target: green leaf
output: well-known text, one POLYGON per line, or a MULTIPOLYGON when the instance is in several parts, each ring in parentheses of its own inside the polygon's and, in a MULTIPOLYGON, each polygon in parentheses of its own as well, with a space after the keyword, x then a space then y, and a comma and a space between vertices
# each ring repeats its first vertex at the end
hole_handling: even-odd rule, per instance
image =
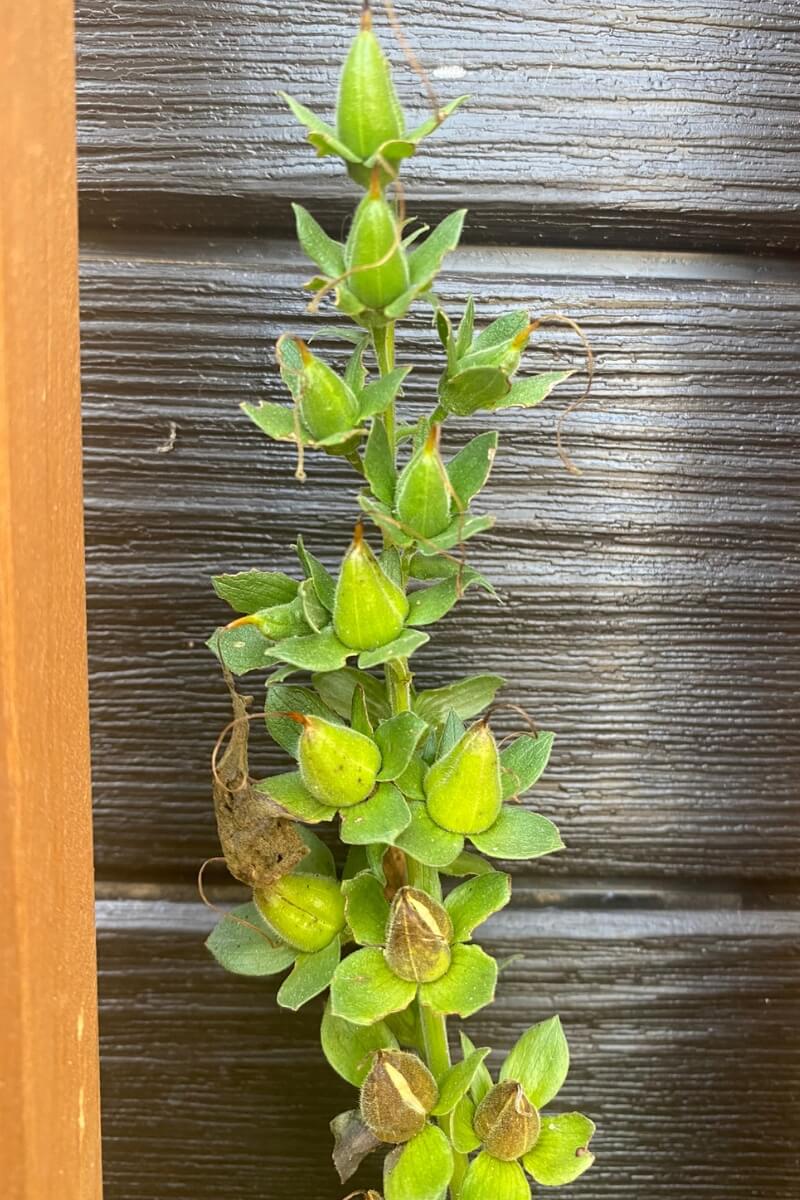
POLYGON ((307 128, 309 141, 317 149, 319 156, 332 155, 338 156, 349 162, 356 163, 360 162, 359 157, 337 138, 333 128, 320 119, 309 109, 284 92, 278 93, 288 105, 299 122, 307 128))
POLYGON ((446 466, 451 485, 462 507, 467 508, 472 498, 481 490, 488 478, 495 458, 498 442, 498 434, 494 430, 480 434, 471 440, 446 466))
POLYGON ((506 682, 501 676, 490 674, 483 674, 469 677, 439 688, 421 691, 414 700, 413 709, 430 724, 437 724, 445 720, 449 711, 453 710, 463 721, 476 716, 491 704, 497 692, 506 682))
POLYGON ((331 238, 305 208, 298 204, 291 204, 295 217, 298 241, 306 254, 328 277, 338 278, 345 274, 343 245, 331 238))
POLYGON ((556 386, 577 372, 573 370, 542 373, 536 376, 514 382, 508 392, 489 407, 493 411, 515 407, 529 408, 538 404, 548 396, 556 386))
POLYGON ((441 380, 439 386, 439 398, 442 405, 448 412, 461 416, 470 415, 480 409, 497 407, 498 403, 510 390, 509 378, 499 369, 494 367, 472 367, 462 371, 451 378, 441 380))
MULTIPOLYGON (((369 336, 354 334, 355 347, 347 363, 343 377, 345 382, 356 395, 363 389, 366 381, 366 370, 364 364, 364 352, 369 342, 369 336)), ((343 331, 335 331, 333 336, 343 336, 343 331)))
POLYGON ((449 116, 470 97, 465 94, 449 102, 433 117, 428 118, 413 130, 405 133, 405 139, 416 146, 423 138, 436 131, 445 119, 449 116))
POLYGON ((419 553, 426 556, 435 554, 440 550, 449 550, 454 546, 462 543, 492 527, 495 521, 494 517, 488 514, 479 516, 465 516, 461 514, 455 517, 445 531, 435 537, 427 539, 419 545, 419 553))
POLYGON ((350 720, 351 728, 367 737, 372 738, 374 733, 374 728, 367 709, 365 690, 358 685, 353 692, 351 705, 350 720))
POLYGON ((234 629, 221 628, 216 630, 206 644, 216 656, 234 675, 239 676, 254 670, 264 669, 272 665, 271 654, 275 644, 263 637, 253 625, 245 625, 234 629))
POLYGON ((520 1083, 529 1100, 536 1108, 541 1109, 556 1096, 567 1077, 569 1066, 569 1050, 559 1017, 555 1016, 533 1026, 525 1032, 508 1055, 501 1069, 499 1081, 512 1080, 520 1083))
POLYGON ((406 547, 412 544, 413 538, 403 532, 397 519, 386 505, 362 491, 358 497, 359 506, 375 523, 385 533, 399 546, 406 547))
POLYGON ((437 757, 444 757, 457 743, 467 730, 455 711, 451 709, 448 713, 440 733, 437 749, 437 757))
POLYGON ((377 778, 381 781, 397 780, 407 768, 427 727, 426 722, 414 712, 408 711, 396 715, 379 725, 374 738, 381 752, 382 764, 377 778))
POLYGON ((540 1134, 534 1147, 522 1160, 525 1168, 535 1181, 547 1187, 569 1184, 586 1172, 596 1159, 588 1149, 588 1145, 595 1131, 595 1124, 578 1111, 554 1116, 543 1115, 540 1134))
POLYGON ((358 396, 361 421, 383 413, 396 398, 406 376, 412 368, 410 367, 396 368, 365 386, 358 396))
POLYGON ((220 920, 206 941, 206 946, 218 963, 232 973, 249 976, 267 976, 280 973, 292 964, 297 956, 297 951, 279 941, 263 921, 253 902, 236 907, 220 920))
POLYGON ((240 407, 259 429, 274 440, 289 441, 296 441, 298 428, 295 418, 294 409, 289 406, 271 402, 262 401, 257 404, 242 402, 240 407))
POLYGON ((264 778, 255 784, 255 790, 267 796, 277 804, 291 817, 299 821, 313 824, 334 819, 337 810, 319 801, 304 786, 299 772, 289 772, 264 778))
POLYGON ((481 1146, 480 1140, 474 1132, 473 1123, 476 1107, 470 1096, 465 1096, 460 1100, 452 1114, 450 1122, 450 1134, 454 1148, 460 1153, 467 1155, 481 1146))
POLYGON ((312 579, 318 598, 322 604, 329 612, 333 613, 335 592, 335 580, 320 561, 310 552, 305 547, 302 536, 298 535, 297 542, 295 548, 306 577, 312 579))
POLYGON ((396 1159, 391 1163, 388 1159, 384 1185, 385 1200, 440 1200, 452 1177, 454 1165, 452 1149, 444 1132, 436 1125, 428 1124, 423 1130, 402 1147, 396 1159))
POLYGON ((411 822, 405 830, 395 838, 395 845, 423 864, 436 867, 443 867, 460 853, 463 846, 463 837, 445 830, 432 821, 423 802, 410 800, 408 804, 411 814, 411 822))
POLYGON ((403 773, 397 777, 396 783, 405 797, 411 799, 425 801, 425 795, 423 781, 427 769, 427 765, 418 754, 411 761, 403 773))
POLYGON ((362 688, 366 697, 367 709, 373 726, 390 715, 390 710, 386 695, 385 687, 382 681, 353 667, 346 667, 338 671, 312 675, 312 681, 321 699, 327 706, 341 717, 349 718, 352 708, 352 698, 354 689, 358 687, 362 688))
POLYGON ((396 478, 396 471, 393 454, 390 448, 383 420, 375 420, 373 424, 367 441, 363 461, 366 477, 375 496, 388 506, 393 503, 396 478))
POLYGON ((342 872, 342 880, 345 881, 353 878, 362 871, 369 869, 369 863, 365 847, 361 845, 348 846, 347 854, 342 872))
POLYGON ((473 340, 475 304, 473 296, 468 296, 463 315, 456 336, 456 354, 460 359, 468 350, 473 340))
POLYGON ((458 244, 467 210, 463 209, 450 214, 439 224, 422 245, 408 256, 409 275, 412 288, 419 289, 427 287, 438 271, 445 255, 455 249, 458 244))
POLYGON ((244 614, 251 614, 265 608, 291 602, 298 593, 298 583, 282 572, 268 572, 252 569, 243 572, 213 576, 211 581, 217 596, 228 603, 234 611, 244 614))
POLYGON ((295 1011, 326 989, 329 985, 340 959, 341 947, 340 938, 336 937, 328 946, 312 954, 300 953, 292 971, 281 986, 277 994, 277 1001, 282 1007, 295 1011))
POLYGON ((469 851, 463 851, 460 855, 445 867, 441 869, 444 874, 457 877, 474 875, 479 876, 495 872, 493 865, 480 856, 469 851))
POLYGON ((384 894, 383 886, 371 871, 365 871, 342 884, 342 891, 345 897, 345 911, 348 923, 355 939, 359 944, 367 946, 383 946, 386 940, 386 931, 390 910, 389 904, 384 894))
POLYGON ((467 1018, 480 1009, 493 1002, 498 973, 497 962, 476 945, 457 944, 453 947, 450 967, 443 977, 433 982, 421 984, 419 990, 420 1002, 443 1015, 455 1014, 467 1018))
POLYGON ((406 1008, 415 996, 417 984, 399 978, 389 968, 380 949, 374 948, 365 948, 356 951, 342 961, 336 971, 331 986, 331 1010, 334 1015, 358 1025, 371 1025, 392 1013, 406 1008))
POLYGON ((439 1088, 439 1098, 431 1115, 445 1115, 451 1112, 468 1091, 479 1068, 490 1052, 490 1047, 483 1047, 474 1051, 462 1061, 449 1068, 438 1082, 439 1088))
POLYGON ((339 669, 345 665, 348 656, 355 653, 340 642, 331 628, 327 628, 320 633, 282 639, 270 647, 270 657, 293 665, 311 672, 325 672, 339 669))
POLYGON ((485 832, 471 836, 472 843, 482 852, 494 857, 510 860, 525 860, 539 857, 562 850, 564 846, 556 826, 545 817, 512 805, 504 804, 496 822, 485 832))
MULTIPOLYGON (((280 683, 267 686, 266 713, 291 711, 320 717, 337 724, 342 724, 337 713, 327 706, 319 696, 309 688, 280 683)), ((266 728, 273 740, 291 755, 297 758, 297 747, 301 733, 301 725, 288 717, 268 717, 266 719, 266 728)))
POLYGON ((522 794, 536 782, 545 769, 549 760, 555 737, 554 733, 541 731, 537 735, 523 734, 501 752, 500 759, 504 800, 522 794))
POLYGON ((423 644, 430 640, 428 635, 415 630, 405 630, 397 639, 373 650, 361 652, 358 659, 358 667, 364 669, 380 665, 393 658, 408 657, 423 644))
POLYGON ((445 907, 450 915, 454 929, 454 940, 459 941, 468 941, 476 927, 502 908, 509 902, 511 895, 511 877, 498 871, 480 875, 460 885, 450 892, 445 901, 445 907))
MULTIPOLYGON (((478 1105, 493 1087, 493 1081, 490 1073, 485 1064, 481 1064, 475 1074, 470 1086, 470 1094, 475 1105, 478 1105)), ((465 1059, 475 1052, 475 1046, 469 1037, 462 1030, 459 1035, 462 1055, 465 1059)))
POLYGON ((431 624, 442 618, 455 604, 465 589, 463 583, 460 589, 456 579, 446 579, 427 588, 412 592, 409 596, 409 613, 407 619, 408 625, 417 626, 431 624))
POLYGON ((303 825, 298 825, 297 832, 306 844, 309 851, 293 869, 293 874, 310 874, 327 876, 335 879, 337 875, 335 864, 331 850, 311 829, 303 825))
POLYGON ((315 631, 319 632, 330 623, 330 615, 318 599, 312 579, 304 579, 299 589, 299 601, 307 628, 301 632, 315 631))
POLYGON ((381 783, 371 797, 359 804, 342 810, 341 839, 347 845, 367 844, 378 841, 390 844, 410 824, 411 815, 403 795, 393 783, 381 783))
POLYGON ((529 313, 525 310, 515 310, 497 318, 487 326, 475 340, 469 348, 470 353, 487 350, 504 342, 514 337, 529 325, 529 313))
POLYGON ((378 1022, 370 1026, 357 1026, 333 1015, 329 1000, 321 1022, 321 1042, 323 1051, 330 1066, 343 1078, 353 1086, 361 1087, 371 1067, 374 1052, 381 1049, 395 1049, 400 1047, 396 1038, 385 1022, 378 1022))
POLYGON ((483 1151, 470 1164, 465 1176, 461 1196, 461 1200, 506 1200, 530 1200, 531 1192, 522 1167, 516 1162, 501 1161, 483 1151))

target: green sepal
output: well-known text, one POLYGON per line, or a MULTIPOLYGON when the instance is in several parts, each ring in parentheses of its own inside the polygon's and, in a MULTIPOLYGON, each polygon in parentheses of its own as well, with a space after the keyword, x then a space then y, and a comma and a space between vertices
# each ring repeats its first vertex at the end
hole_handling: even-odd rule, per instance
POLYGON ((270 776, 257 782, 254 786, 256 790, 270 798, 290 817, 301 822, 314 824, 333 819, 337 810, 321 802, 308 791, 303 784, 299 771, 270 776))
POLYGON ((465 1175, 461 1195, 461 1200, 505 1200, 530 1200, 531 1190, 520 1163, 513 1161, 500 1161, 484 1151, 471 1162, 465 1175))
POLYGON ((274 402, 261 401, 256 404, 249 402, 241 402, 240 408, 262 432, 274 440, 296 442, 298 439, 305 443, 309 436, 303 431, 292 407, 274 402))
MULTIPOLYGON (((494 1086, 491 1075, 485 1064, 481 1064, 473 1077, 470 1087, 470 1095, 476 1107, 494 1086)), ((462 1055, 465 1059, 475 1052, 475 1047, 469 1036, 460 1030, 459 1037, 462 1055)))
POLYGON ((462 509, 466 509, 474 496, 478 494, 487 481, 495 458, 498 442, 498 433, 493 430, 477 435, 459 451, 447 465, 447 472, 453 489, 462 509))
POLYGON ((394 545, 389 545, 379 554, 379 562, 383 571, 392 582, 398 587, 404 589, 403 570, 399 549, 394 545))
POLYGON ((518 309, 500 316, 490 323, 470 344, 466 353, 473 354, 488 350, 512 339, 519 334, 529 325, 529 313, 523 309, 518 309))
POLYGON ((569 378, 577 372, 574 370, 545 372, 532 377, 516 381, 512 384, 510 389, 492 405, 487 406, 492 412, 514 407, 529 408, 537 405, 549 395, 557 385, 569 378))
POLYGON ((396 368, 365 386, 358 397, 360 406, 360 417, 362 421, 383 413, 390 404, 395 401, 403 381, 412 368, 408 367, 396 368))
POLYGON ((372 872, 366 871, 343 883, 342 890, 345 900, 345 913, 348 924, 357 943, 364 946, 382 946, 386 939, 386 929, 391 908, 385 897, 383 887, 372 872))
POLYGON ((407 768, 427 728, 427 723, 413 711, 406 711, 393 716, 379 725, 374 738, 381 752, 382 758, 382 765, 377 777, 379 781, 388 781, 397 780, 407 768))
POLYGON ((393 783, 381 783, 371 797, 361 803, 342 810, 341 839, 346 845, 365 845, 376 841, 390 844, 410 824, 411 814, 403 795, 393 783))
MULTIPOLYGON (((356 341, 354 349, 347 363, 343 376, 344 380, 354 393, 358 396, 365 386, 367 377, 364 361, 364 353, 369 342, 369 334, 356 335, 356 341)), ((341 337, 343 331, 337 331, 341 337)))
POLYGON ((537 1183, 548 1187, 561 1186, 573 1182, 588 1170, 595 1160, 595 1156, 587 1149, 595 1130, 595 1124, 581 1113, 572 1112, 564 1114, 543 1116, 539 1137, 533 1148, 522 1160, 524 1167, 537 1183))
POLYGON ((319 118, 309 109, 284 92, 278 92, 280 96, 287 104, 296 118, 307 130, 307 139, 316 149, 320 157, 328 155, 337 156, 349 163, 360 163, 359 157, 337 138, 335 130, 319 118))
POLYGON ((364 687, 356 686, 353 691, 350 714, 350 724, 351 728, 369 738, 373 738, 374 732, 374 727, 369 715, 364 687))
POLYGON ((460 855, 445 867, 441 869, 444 874, 455 877, 474 876, 481 876, 495 872, 496 868, 481 856, 469 851, 463 851, 460 855))
POLYGON ((254 670, 262 670, 272 665, 271 653, 275 644, 269 641, 253 625, 244 625, 235 629, 217 628, 205 644, 219 660, 233 675, 240 676, 254 670))
POLYGON ((357 659, 359 668, 364 669, 380 665, 394 658, 408 657, 423 644, 430 640, 428 635, 415 630, 405 630, 400 636, 389 643, 374 650, 362 651, 357 659))
POLYGON ((269 653, 270 658, 285 662, 310 672, 325 672, 337 670, 346 665, 347 658, 356 653, 339 641, 331 628, 327 628, 317 634, 287 638, 271 645, 269 653))
POLYGON ((469 296, 456 334, 455 349, 457 357, 461 358, 466 354, 473 340, 474 326, 475 305, 473 296, 469 296))
POLYGON ((395 782, 402 792, 408 799, 424 801, 425 795, 423 783, 425 774, 427 770, 427 765, 419 755, 415 755, 401 775, 397 777, 395 782))
POLYGON ((404 548, 412 545, 414 539, 411 535, 404 532, 397 518, 393 513, 389 506, 365 492, 361 492, 358 496, 359 506, 394 543, 404 548))
POLYGON ((504 800, 522 794, 536 782, 547 766, 555 737, 555 733, 542 731, 535 735, 523 734, 501 752, 500 759, 502 788, 504 800))
POLYGON ((475 1074, 490 1052, 490 1047, 483 1047, 474 1051, 460 1062, 450 1067, 438 1081, 439 1091, 439 1098, 431 1113, 436 1116, 449 1114, 468 1092, 475 1074))
POLYGON ((511 895, 511 879, 509 875, 493 871, 476 877, 456 887, 447 897, 444 903, 453 923, 455 941, 469 941, 474 930, 492 915, 503 908, 509 902, 511 895))
POLYGON ((324 566, 305 546, 302 536, 298 535, 295 549, 302 568, 306 577, 311 579, 320 602, 329 612, 333 613, 335 592, 335 581, 331 574, 324 566))
POLYGON ((468 585, 461 584, 455 579, 446 579, 425 589, 420 589, 409 594, 409 611, 406 622, 412 626, 422 626, 434 623, 442 618, 458 601, 468 585))
POLYGON ((281 572, 265 572, 255 569, 242 572, 213 576, 211 580, 214 590, 218 597, 228 603, 234 611, 243 614, 251 614, 263 609, 291 602, 298 594, 298 582, 281 572))
POLYGON ((443 1015, 455 1014, 465 1019, 494 1001, 498 972, 497 962, 476 945, 457 944, 453 947, 451 963, 446 973, 437 981, 420 984, 419 991, 420 1002, 443 1015))
POLYGON ((319 600, 313 580, 307 577, 300 585, 298 593, 298 598, 306 625, 312 632, 321 632, 330 622, 330 614, 319 600))
POLYGON ((466 732, 466 728, 456 711, 451 709, 447 714, 439 734, 437 746, 437 758, 443 757, 456 745, 466 732))
POLYGON ((471 841, 481 852, 497 858, 512 860, 525 860, 539 857, 562 850, 564 846, 557 827, 545 817, 513 805, 504 804, 497 820, 489 829, 479 834, 471 835, 471 841))
POLYGON ((453 251, 458 246, 467 210, 461 209, 450 214, 441 221, 421 246, 408 255, 408 267, 411 286, 418 291, 427 288, 437 273, 446 254, 453 251))
POLYGON ((329 1000, 323 1015, 320 1034, 323 1052, 330 1066, 344 1079, 355 1087, 361 1087, 371 1067, 374 1052, 381 1049, 398 1049, 400 1044, 386 1023, 378 1022, 370 1026, 357 1026, 333 1015, 329 1000))
POLYGON ((277 994, 277 1003, 283 1007, 295 1011, 326 989, 329 985, 340 959, 341 951, 341 939, 337 936, 323 949, 311 954, 300 953, 297 957, 293 970, 284 981, 277 994))
POLYGON ((441 124, 470 97, 467 93, 449 102, 439 110, 436 116, 428 118, 412 130, 405 133, 404 140, 411 143, 415 146, 424 138, 437 130, 441 124))
POLYGON ((491 704, 497 692, 505 683, 505 678, 491 674, 483 674, 468 677, 448 685, 419 692, 413 702, 414 711, 430 724, 437 724, 445 720, 451 709, 464 721, 476 716, 491 704))
POLYGON ((312 675, 312 681, 321 699, 329 710, 344 718, 348 718, 352 710, 352 699, 354 688, 359 687, 364 691, 368 713, 374 725, 390 716, 390 708, 386 696, 385 686, 382 681, 354 667, 346 667, 337 671, 312 675))
POLYGON ((491 528, 495 522, 495 517, 489 514, 465 516, 460 514, 454 518, 444 532, 419 544, 419 552, 424 555, 432 555, 441 550, 448 550, 491 528))
POLYGON ((308 852, 293 869, 293 874, 310 874, 326 876, 333 879, 337 879, 337 873, 332 851, 310 828, 302 824, 297 827, 298 833, 308 848, 308 852))
MULTIPOLYGON (((266 713, 295 711, 308 716, 317 716, 334 723, 342 723, 339 716, 310 688, 280 683, 272 683, 267 686, 266 701, 266 713)), ((291 718, 266 715, 266 729, 273 740, 293 757, 297 758, 301 726, 291 718)))
POLYGON ((451 1116, 450 1123, 450 1134, 453 1146, 458 1153, 469 1154, 480 1147, 480 1140, 474 1132, 473 1123, 476 1107, 474 1102, 470 1096, 464 1096, 457 1104, 451 1116))
POLYGON ((384 422, 376 419, 372 425, 366 445, 363 458, 364 471, 373 493, 380 501, 388 505, 393 503, 396 478, 396 471, 393 454, 390 448, 384 422))
POLYGON ((567 1076, 569 1067, 569 1050, 559 1017, 555 1016, 533 1026, 522 1035, 505 1060, 500 1071, 500 1081, 513 1080, 521 1085, 531 1103, 538 1109, 544 1107, 557 1095, 567 1076))
POLYGON ((464 841, 463 836, 446 831, 432 821, 423 802, 410 800, 408 804, 411 814, 411 823, 395 840, 394 844, 420 862, 426 865, 441 868, 447 865, 462 851, 464 841))
POLYGON ((292 965, 299 954, 296 950, 282 942, 264 922, 254 904, 250 902, 235 908, 221 919, 207 939, 205 945, 218 963, 232 973, 248 976, 268 976, 280 973, 292 965), (250 925, 241 924, 246 920, 250 925))
POLYGON ((345 274, 343 245, 331 238, 305 208, 298 204, 291 204, 295 216, 298 241, 306 254, 324 273, 332 278, 338 278, 345 274))
POLYGON ((415 996, 417 984, 399 978, 389 968, 380 949, 374 948, 358 949, 339 964, 331 984, 331 1009, 334 1015, 358 1025, 371 1025, 392 1013, 406 1008, 415 996))
POLYGON ((452 1177, 454 1167, 453 1152, 449 1141, 444 1132, 436 1125, 428 1124, 422 1131, 386 1160, 384 1183, 385 1200, 440 1200, 452 1177))
POLYGON ((496 367, 472 367, 462 371, 450 378, 441 379, 439 386, 439 400, 446 411, 458 416, 468 416, 482 408, 494 409, 510 390, 510 383, 506 374, 496 367))

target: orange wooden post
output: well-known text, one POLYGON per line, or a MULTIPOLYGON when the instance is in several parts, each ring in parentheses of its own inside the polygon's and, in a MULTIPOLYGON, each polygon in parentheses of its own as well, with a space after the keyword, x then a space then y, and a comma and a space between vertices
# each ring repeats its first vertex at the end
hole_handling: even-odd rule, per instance
POLYGON ((0 936, 0 1188, 5 1200, 97 1200, 101 1193, 100 1176, 96 998, 87 698, 78 351, 77 239, 72 0, 4 0, 0 22, 0 501, 0 629, 2 798, 0 824, 3 927, 0 936))

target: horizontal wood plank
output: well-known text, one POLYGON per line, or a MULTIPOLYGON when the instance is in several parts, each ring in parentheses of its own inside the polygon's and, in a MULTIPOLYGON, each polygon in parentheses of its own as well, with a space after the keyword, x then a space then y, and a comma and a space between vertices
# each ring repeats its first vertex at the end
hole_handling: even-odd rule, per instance
MULTIPOLYGON (((798 914, 777 912, 579 913, 517 907, 487 927, 486 946, 500 956, 521 953, 502 976, 497 1003, 470 1020, 468 1029, 475 1042, 494 1046, 493 1066, 528 1024, 559 1011, 573 1050, 570 1077, 553 1110, 583 1109, 597 1120, 597 1164, 574 1190, 587 1200, 795 1200, 799 1158, 794 1123, 800 1076, 798 914)), ((205 1200, 229 1194, 239 1200, 330 1200, 343 1194, 330 1168, 328 1119, 353 1103, 354 1092, 325 1066, 318 1047, 319 1001, 293 1016, 276 1008, 273 982, 228 976, 209 959, 201 943, 213 918, 198 905, 105 902, 99 905, 105 1122, 105 1200, 151 1200, 158 1196, 205 1200)), ((358 1177, 365 1184, 378 1182, 378 1158, 358 1177)))
MULTIPOLYGON (((425 686, 485 668, 507 675, 509 697, 560 735, 551 769, 529 799, 561 824, 570 853, 534 867, 535 877, 637 875, 797 880, 800 860, 795 788, 800 758, 795 702, 800 675, 800 570, 796 460, 800 430, 800 269, 792 262, 686 255, 466 249, 442 275, 440 294, 452 309, 474 290, 483 318, 519 304, 566 311, 581 321, 599 357, 595 398, 569 421, 566 441, 584 475, 568 476, 554 452, 553 423, 564 402, 553 397, 539 412, 503 415, 501 449, 483 506, 499 515, 497 533, 470 546, 469 557, 503 589, 504 607, 471 592, 414 660, 425 686)), ((271 352, 278 332, 313 330, 298 287, 305 267, 287 244, 182 238, 180 246, 147 238, 85 248, 83 271, 86 478, 97 850, 100 877, 191 877, 200 861, 217 851, 208 793, 207 754, 226 718, 222 685, 202 641, 226 611, 209 590, 208 574, 253 566, 293 570, 291 544, 298 529, 332 568, 343 550, 354 515, 354 475, 341 462, 314 455, 305 486, 294 481, 292 454, 261 437, 237 409, 239 399, 283 395, 271 352), (171 421, 175 424, 174 448, 162 454, 171 421)), ((400 342, 400 360, 414 364, 405 411, 413 416, 431 396, 439 364, 427 317, 420 311, 400 342)), ((570 334, 545 337, 533 363, 580 366, 581 354, 570 334)), ((448 451, 481 426, 463 420, 444 435, 448 451)), ((263 771, 280 765, 275 750, 255 755, 263 771)))
MULTIPOLYGON (((517 0, 494 4, 426 0, 399 6, 400 15, 442 99, 470 92, 469 106, 433 138, 405 173, 410 201, 427 218, 466 202, 473 214, 468 236, 475 240, 657 246, 796 248, 800 245, 800 151, 797 77, 800 66, 800 12, 794 0, 722 0, 666 6, 658 0, 598 6, 593 0, 552 0, 544 7, 517 0)), ((286 89, 330 119, 338 71, 360 6, 332 0, 289 8, 245 0, 78 0, 80 167, 84 220, 97 223, 287 230, 290 200, 305 198, 336 227, 352 207, 354 193, 332 159, 319 164, 275 92, 286 89)), ((417 77, 406 67, 398 72, 401 98, 413 116, 423 118, 425 99, 417 77)), ((403 56, 382 22, 387 48, 400 68, 403 56)))

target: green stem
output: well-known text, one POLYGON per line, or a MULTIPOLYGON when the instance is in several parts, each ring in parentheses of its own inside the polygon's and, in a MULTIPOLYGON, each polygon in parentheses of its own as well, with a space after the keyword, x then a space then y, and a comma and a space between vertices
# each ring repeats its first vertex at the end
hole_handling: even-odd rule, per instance
MULTIPOLYGON (((373 342, 380 372, 382 376, 387 374, 393 370, 395 361, 394 346, 395 324, 391 322, 386 325, 378 327, 373 330, 373 342)), ((385 411, 383 418, 389 444, 393 457, 396 453, 395 434, 396 426, 395 403, 394 400, 385 411)))

